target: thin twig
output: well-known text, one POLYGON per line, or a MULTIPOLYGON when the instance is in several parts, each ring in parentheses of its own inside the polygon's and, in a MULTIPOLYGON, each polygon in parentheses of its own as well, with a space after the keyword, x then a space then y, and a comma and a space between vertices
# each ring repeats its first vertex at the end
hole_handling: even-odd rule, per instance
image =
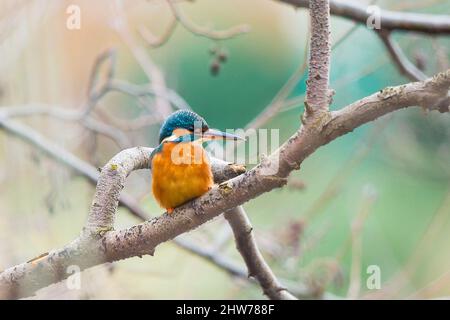
POLYGON ((347 293, 347 299, 357 299, 360 293, 361 285, 362 241, 362 230, 368 217, 372 210, 376 197, 374 191, 365 189, 367 190, 363 190, 363 202, 362 207, 354 219, 351 228, 351 235, 352 257, 350 276, 350 281, 347 293))
POLYGON ((215 40, 223 40, 232 38, 249 32, 251 28, 247 25, 240 25, 232 27, 226 30, 213 30, 206 27, 198 26, 187 17, 179 8, 177 4, 175 4, 173 0, 167 0, 167 4, 168 3, 177 21, 186 29, 190 32, 198 36, 204 37, 215 40))
MULTIPOLYGON (((48 156, 72 170, 76 173, 86 178, 89 183, 96 185, 99 177, 99 172, 95 167, 73 155, 73 154, 53 143, 34 130, 26 126, 5 118, 0 116, 0 125, 3 129, 43 152, 48 156)), ((248 279, 248 273, 240 266, 233 262, 223 254, 219 253, 216 248, 208 249, 198 245, 193 242, 186 239, 179 239, 177 238, 172 240, 177 246, 203 259, 221 269, 231 275, 247 281, 254 282, 253 279, 248 279)), ((128 210, 134 216, 142 221, 150 220, 150 216, 132 196, 122 191, 119 200, 119 204, 128 210)), ((225 165, 225 163, 218 161, 217 166, 213 167, 216 178, 218 182, 243 172, 244 168, 233 165, 225 165)), ((286 279, 282 279, 282 283, 286 285, 297 295, 304 297, 310 297, 312 294, 307 287, 292 283, 286 279)))

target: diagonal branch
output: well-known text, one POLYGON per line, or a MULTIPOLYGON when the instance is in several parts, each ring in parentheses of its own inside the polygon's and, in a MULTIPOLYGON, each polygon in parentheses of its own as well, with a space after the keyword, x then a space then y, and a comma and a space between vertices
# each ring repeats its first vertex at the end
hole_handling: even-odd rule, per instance
POLYGON ((400 46, 393 40, 390 32, 382 30, 379 30, 378 34, 386 47, 389 53, 399 70, 403 74, 413 81, 422 81, 428 77, 412 63, 404 53, 400 46))

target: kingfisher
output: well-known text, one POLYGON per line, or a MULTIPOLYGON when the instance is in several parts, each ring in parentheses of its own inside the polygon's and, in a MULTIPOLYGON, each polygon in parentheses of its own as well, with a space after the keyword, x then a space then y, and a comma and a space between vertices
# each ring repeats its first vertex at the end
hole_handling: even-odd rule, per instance
POLYGON ((175 208, 189 201, 202 195, 211 189, 214 183, 209 156, 203 146, 203 142, 213 140, 246 140, 238 136, 216 130, 210 129, 204 118, 189 110, 178 110, 169 116, 162 125, 159 134, 159 146, 152 151, 151 158, 152 180, 152 192, 159 205, 171 214, 175 208))

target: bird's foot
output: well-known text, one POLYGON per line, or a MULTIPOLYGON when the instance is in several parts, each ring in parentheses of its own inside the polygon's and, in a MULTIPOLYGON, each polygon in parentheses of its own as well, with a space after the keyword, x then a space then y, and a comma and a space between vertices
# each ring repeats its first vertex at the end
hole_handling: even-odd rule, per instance
POLYGON ((169 215, 173 213, 174 209, 175 208, 167 208, 166 210, 169 215))

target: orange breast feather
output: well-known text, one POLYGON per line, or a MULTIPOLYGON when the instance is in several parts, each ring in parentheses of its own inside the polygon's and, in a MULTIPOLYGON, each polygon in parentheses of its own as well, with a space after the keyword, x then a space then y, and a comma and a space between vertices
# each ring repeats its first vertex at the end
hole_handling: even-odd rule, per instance
POLYGON ((152 162, 152 191, 154 196, 158 203, 170 213, 172 209, 206 193, 213 185, 213 179, 209 159, 205 151, 200 144, 194 143, 177 143, 167 142, 162 145, 162 150, 154 155, 152 162))

